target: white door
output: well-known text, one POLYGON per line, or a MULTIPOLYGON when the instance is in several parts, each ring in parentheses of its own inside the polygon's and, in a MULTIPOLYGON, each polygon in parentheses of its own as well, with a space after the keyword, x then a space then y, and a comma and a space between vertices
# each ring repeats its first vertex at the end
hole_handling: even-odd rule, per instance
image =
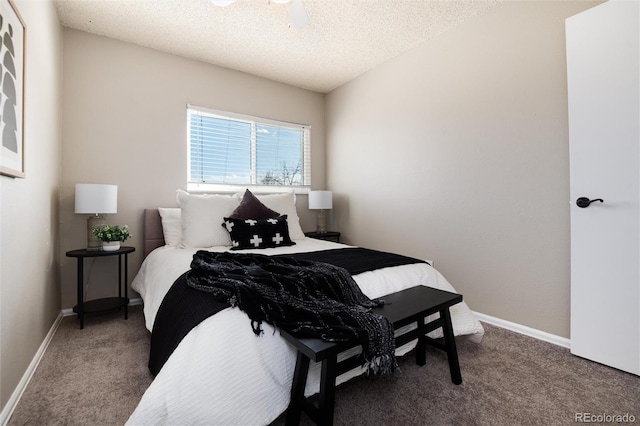
POLYGON ((612 0, 566 20, 570 149, 571 238, 571 353, 632 373, 640 374, 640 99, 639 35, 640 9, 638 0, 612 0), (592 202, 587 208, 575 204, 579 197, 605 200, 592 202))

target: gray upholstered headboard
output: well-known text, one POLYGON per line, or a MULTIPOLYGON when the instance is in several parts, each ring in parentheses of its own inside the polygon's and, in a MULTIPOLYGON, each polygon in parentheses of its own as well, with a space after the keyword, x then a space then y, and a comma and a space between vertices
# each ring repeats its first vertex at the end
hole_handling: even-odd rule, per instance
POLYGON ((162 223, 158 209, 144 209, 144 257, 146 258, 147 255, 156 248, 165 245, 164 236, 162 228, 162 223))

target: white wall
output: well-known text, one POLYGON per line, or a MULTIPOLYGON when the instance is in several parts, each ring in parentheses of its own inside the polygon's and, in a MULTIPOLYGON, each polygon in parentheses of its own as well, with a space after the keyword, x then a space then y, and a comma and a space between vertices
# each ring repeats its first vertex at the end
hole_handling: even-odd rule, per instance
POLYGON ((27 27, 25 79, 25 179, 15 179, 0 175, 0 409, 4 407, 60 311, 60 296, 58 258, 58 198, 60 167, 60 107, 62 76, 62 33, 52 1, 35 2, 16 0, 17 7, 27 27))
POLYGON ((437 268, 448 278, 474 310, 565 337, 569 336, 569 182, 567 101, 564 19, 592 6, 598 2, 517 1, 505 3, 367 73, 327 95, 327 185, 335 192, 334 213, 336 225, 349 243, 435 260, 437 268))
MULTIPOLYGON (((142 212, 144 208, 175 205, 175 190, 186 187, 187 161, 186 128, 186 105, 190 104, 273 119, 310 124, 312 128, 312 179, 315 187, 322 188, 325 182, 324 113, 324 95, 234 71, 102 37, 71 30, 64 30, 64 71, 63 139, 61 197, 61 252, 86 247, 86 216, 73 214, 75 183, 108 183, 118 185, 118 214, 105 216, 108 223, 129 225, 135 238, 126 242, 138 249, 130 258, 130 280, 134 276, 141 261, 142 243, 142 212)), ((114 294, 117 266, 116 258, 87 261, 86 274, 91 276, 87 295, 88 299, 114 294)), ((62 256, 62 308, 69 308, 76 304, 75 260, 62 256)), ((304 225, 314 220, 306 215, 306 197, 299 197, 299 212, 304 225)))

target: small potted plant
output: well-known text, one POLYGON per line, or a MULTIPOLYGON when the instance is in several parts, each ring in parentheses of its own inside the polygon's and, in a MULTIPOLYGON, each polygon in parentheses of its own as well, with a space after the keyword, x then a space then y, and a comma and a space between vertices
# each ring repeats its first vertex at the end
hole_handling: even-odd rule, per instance
POLYGON ((122 226, 116 225, 105 225, 105 226, 92 230, 93 234, 103 242, 103 251, 115 251, 120 249, 120 243, 125 241, 132 236, 131 235, 127 225, 122 226))

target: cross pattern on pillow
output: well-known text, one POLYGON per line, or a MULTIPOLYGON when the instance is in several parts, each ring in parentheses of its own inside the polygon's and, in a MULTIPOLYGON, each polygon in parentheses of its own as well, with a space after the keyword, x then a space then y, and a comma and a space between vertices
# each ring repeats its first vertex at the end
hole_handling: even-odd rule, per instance
POLYGON ((287 219, 287 215, 283 215, 276 218, 260 219, 242 219, 225 217, 223 224, 229 233, 233 246, 230 250, 271 248, 285 246, 290 246, 295 244, 290 238, 288 228, 287 219))

